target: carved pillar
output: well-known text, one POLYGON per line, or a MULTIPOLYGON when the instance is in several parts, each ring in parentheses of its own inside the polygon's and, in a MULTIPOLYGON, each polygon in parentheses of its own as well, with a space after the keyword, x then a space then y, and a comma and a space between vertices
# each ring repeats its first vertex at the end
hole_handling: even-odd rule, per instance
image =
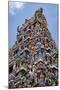
POLYGON ((16 62, 14 60, 13 70, 16 70, 16 62))

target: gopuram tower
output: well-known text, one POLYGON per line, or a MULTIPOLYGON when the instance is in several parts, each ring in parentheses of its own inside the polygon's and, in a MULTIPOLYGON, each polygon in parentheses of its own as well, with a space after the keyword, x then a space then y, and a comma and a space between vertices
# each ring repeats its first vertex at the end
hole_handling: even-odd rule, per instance
POLYGON ((9 85, 9 88, 20 88, 33 87, 50 86, 57 86, 58 84, 58 48, 57 50, 55 42, 52 38, 51 34, 48 29, 48 26, 47 21, 44 15, 43 9, 42 8, 38 9, 35 13, 33 17, 30 18, 32 19, 25 19, 24 25, 23 23, 21 28, 20 25, 17 27, 17 34, 16 41, 12 48, 9 49, 9 83, 8 81, 9 85))

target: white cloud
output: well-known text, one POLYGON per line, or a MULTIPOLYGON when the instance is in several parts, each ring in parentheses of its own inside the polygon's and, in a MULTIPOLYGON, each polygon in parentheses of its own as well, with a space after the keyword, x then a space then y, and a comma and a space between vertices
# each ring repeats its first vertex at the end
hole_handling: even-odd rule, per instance
POLYGON ((23 9, 24 5, 24 3, 18 2, 11 1, 13 2, 9 2, 9 12, 11 15, 15 15, 16 14, 16 10, 18 10, 23 9))

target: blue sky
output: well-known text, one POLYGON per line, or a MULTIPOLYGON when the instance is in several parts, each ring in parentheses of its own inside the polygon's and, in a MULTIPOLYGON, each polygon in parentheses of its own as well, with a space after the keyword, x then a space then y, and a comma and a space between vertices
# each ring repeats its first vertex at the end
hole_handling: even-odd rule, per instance
POLYGON ((26 18, 27 19, 31 18, 34 14, 34 13, 38 8, 42 7, 44 10, 44 14, 47 20, 48 24, 48 28, 52 35, 53 40, 55 40, 57 48, 58 46, 58 5, 54 4, 49 4, 35 3, 30 3, 16 2, 9 2, 8 9, 8 33, 9 35, 8 36, 9 40, 8 38, 8 43, 9 47, 12 47, 14 43, 16 40, 17 30, 17 26, 20 25, 21 27, 24 22, 26 18))

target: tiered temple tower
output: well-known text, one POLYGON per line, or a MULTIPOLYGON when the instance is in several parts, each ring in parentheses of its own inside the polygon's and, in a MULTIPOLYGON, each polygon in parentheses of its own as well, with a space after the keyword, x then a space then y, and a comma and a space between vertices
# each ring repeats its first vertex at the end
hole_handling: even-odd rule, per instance
POLYGON ((58 85, 58 51, 56 47, 55 41, 52 39, 51 34, 48 29, 47 24, 47 22, 43 12, 43 9, 41 8, 37 10, 32 18, 28 20, 26 18, 24 24, 22 24, 22 27, 18 26, 17 29, 17 38, 15 43, 12 48, 9 49, 9 88, 17 88, 22 87, 20 88, 27 87, 35 87, 39 86, 37 87, 44 86, 54 86, 58 85))

